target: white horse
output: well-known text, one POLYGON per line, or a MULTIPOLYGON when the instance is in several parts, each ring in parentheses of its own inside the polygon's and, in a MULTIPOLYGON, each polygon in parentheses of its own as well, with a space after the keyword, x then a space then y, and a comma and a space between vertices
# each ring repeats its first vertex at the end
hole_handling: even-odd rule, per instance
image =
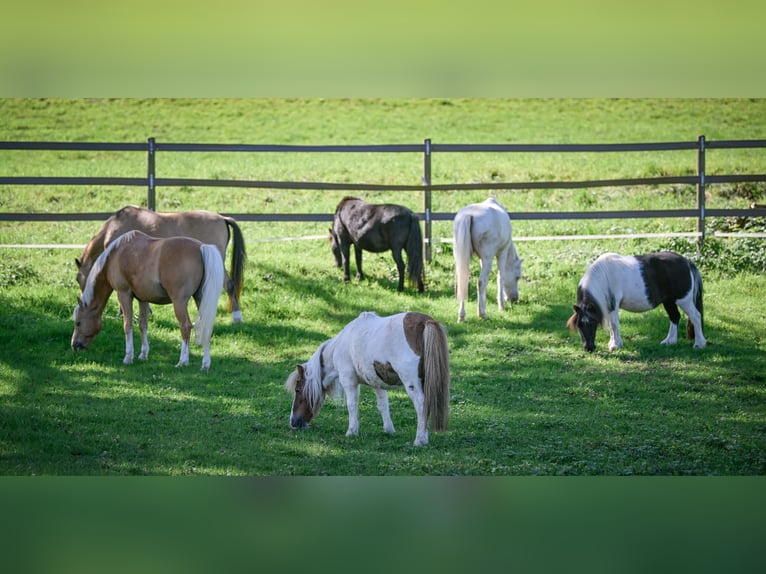
POLYGON ((573 306, 574 312, 567 323, 571 330, 579 332, 585 350, 591 352, 595 350, 595 335, 597 327, 602 324, 610 331, 609 351, 624 346, 620 335, 618 314, 620 308, 634 312, 645 312, 663 304, 670 319, 668 335, 660 344, 676 344, 680 316, 678 305, 687 315, 687 337, 694 340, 694 348, 705 348, 706 342, 703 332, 703 289, 701 276, 693 262, 671 251, 634 256, 623 256, 613 253, 605 253, 590 265, 577 287, 577 303, 573 306))
POLYGON ((458 322, 465 321, 465 304, 468 294, 468 282, 470 274, 470 260, 474 252, 479 257, 481 265, 480 275, 477 283, 478 299, 478 317, 486 318, 486 291, 493 258, 497 259, 498 272, 497 277, 497 303, 500 310, 505 309, 505 301, 518 301, 518 281, 522 275, 522 261, 519 257, 512 239, 511 224, 506 210, 496 199, 490 198, 483 202, 469 205, 459 210, 454 219, 454 254, 456 266, 456 292, 459 303, 458 322))
POLYGON ((348 324, 334 337, 322 343, 307 362, 297 366, 284 384, 293 396, 289 427, 296 429, 305 427, 320 410, 328 393, 344 391, 349 417, 347 436, 359 435, 358 405, 360 384, 370 385, 375 393, 385 432, 392 434, 395 430, 390 416, 387 391, 402 385, 414 404, 417 416, 417 429, 414 445, 421 446, 428 443, 428 421, 430 417, 432 431, 447 430, 449 407, 449 354, 446 331, 441 323, 424 314, 408 312, 381 318, 373 312, 363 312, 348 324))

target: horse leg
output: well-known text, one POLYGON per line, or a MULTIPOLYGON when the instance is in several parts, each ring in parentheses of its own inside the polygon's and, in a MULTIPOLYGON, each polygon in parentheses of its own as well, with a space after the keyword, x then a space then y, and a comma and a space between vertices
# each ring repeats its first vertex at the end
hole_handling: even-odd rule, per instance
POLYGON ((676 304, 674 303, 663 303, 664 307, 670 320, 670 325, 667 337, 661 341, 661 345, 669 345, 677 343, 678 324, 680 320, 680 313, 676 304))
POLYGON ((141 336, 141 351, 139 357, 140 360, 147 360, 149 351, 148 332, 148 317, 150 313, 150 308, 148 303, 141 301, 139 303, 139 325, 141 336))
POLYGON ((703 334, 702 327, 702 317, 692 300, 688 302, 684 301, 680 301, 679 304, 687 316, 687 320, 691 322, 694 327, 694 343, 693 348, 697 348, 700 349, 706 347, 706 340, 703 334))
POLYGON ((124 364, 132 364, 134 356, 132 313, 132 294, 129 292, 118 292, 118 302, 123 315, 123 323, 125 339, 125 355, 123 361, 124 364))
POLYGON ((359 432, 358 403, 360 391, 360 385, 355 383, 350 385, 343 384, 344 391, 346 399, 347 408, 349 419, 348 429, 345 436, 357 436, 359 432))
POLYGON ((374 388, 377 402, 377 407, 382 417, 384 432, 389 433, 394 433, 395 429, 390 414, 387 391, 384 389, 374 388))
POLYGON ((425 397, 421 386, 419 382, 403 381, 405 389, 413 403, 416 412, 417 420, 417 428, 416 435, 413 446, 422 446, 428 444, 428 437, 427 422, 425 414, 425 397))
POLYGON ((342 242, 340 248, 341 246, 341 263, 343 270, 343 276, 344 282, 350 282, 350 245, 346 243, 342 242))
POLYGON ((404 281, 405 265, 402 257, 401 248, 397 249, 392 249, 392 254, 396 264, 399 276, 399 280, 397 290, 398 292, 402 292, 404 289, 404 281))
POLYGON ((608 326, 610 333, 610 338, 608 348, 610 352, 623 346, 623 342, 620 335, 619 320, 619 310, 615 308, 609 315, 608 322, 608 326))
POLYGON ((497 255, 497 275, 496 279, 497 285, 497 296, 496 294, 498 310, 503 311, 505 307, 506 294, 504 290, 504 276, 503 276, 505 268, 505 252, 497 255))
POLYGON ((203 347, 203 356, 201 370, 206 371, 209 369, 211 363, 210 350, 210 341, 207 341, 203 347))
POLYGON ((481 269, 477 283, 478 303, 478 316, 481 318, 486 318, 486 293, 489 275, 490 275, 492 266, 492 257, 480 257, 480 263, 481 269))
POLYGON ((229 304, 232 315, 232 322, 236 323, 244 321, 241 313, 238 300, 236 294, 236 289, 233 281, 227 272, 224 269, 224 287, 229 299, 229 304))
POLYGON ((173 302, 174 311, 178 322, 182 337, 180 358, 176 367, 187 366, 189 361, 189 346, 192 324, 188 312, 188 299, 178 299, 173 302))
POLYGON ((357 269, 356 278, 361 281, 364 277, 362 269, 362 248, 355 244, 354 245, 355 259, 357 269))

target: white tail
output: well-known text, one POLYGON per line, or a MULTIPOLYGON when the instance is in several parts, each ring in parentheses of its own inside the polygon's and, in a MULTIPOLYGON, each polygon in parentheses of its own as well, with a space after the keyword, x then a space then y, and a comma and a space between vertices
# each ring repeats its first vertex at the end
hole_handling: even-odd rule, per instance
POLYGON ((224 264, 219 251, 215 245, 206 244, 201 247, 201 252, 203 260, 204 274, 198 310, 198 316, 195 322, 195 340, 198 345, 206 345, 211 340, 219 299, 223 289, 224 275, 224 264))
POLYGON ((468 296, 468 284, 470 273, 470 262, 473 251, 471 235, 472 216, 466 216, 464 217, 456 217, 454 224, 454 229, 453 233, 454 237, 453 251, 455 260, 456 284, 456 293, 458 301, 465 301, 468 296))

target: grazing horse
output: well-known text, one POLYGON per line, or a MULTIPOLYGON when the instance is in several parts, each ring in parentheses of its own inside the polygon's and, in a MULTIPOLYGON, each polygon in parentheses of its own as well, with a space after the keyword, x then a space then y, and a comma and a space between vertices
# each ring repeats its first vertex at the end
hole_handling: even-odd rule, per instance
POLYGON ((134 298, 139 300, 139 321, 142 343, 139 359, 147 360, 149 349, 147 331, 149 303, 162 304, 172 303, 182 336, 181 352, 178 366, 187 366, 189 358, 189 343, 192 326, 187 309, 189 300, 193 297, 198 308, 198 317, 195 323, 196 343, 203 346, 202 370, 207 370, 210 365, 210 341, 224 278, 224 265, 217 246, 203 243, 190 237, 154 238, 134 229, 124 234, 108 245, 95 261, 87 278, 84 289, 74 313, 75 326, 71 341, 72 349, 85 349, 101 330, 103 311, 112 292, 116 291, 123 318, 126 347, 123 363, 131 364, 134 356, 132 303, 134 298))
POLYGON ((567 323, 571 330, 579 332, 585 350, 591 352, 595 350, 595 334, 598 326, 602 325, 610 331, 609 351, 624 346, 620 336, 618 312, 620 308, 633 312, 646 312, 662 303, 670 319, 668 335, 660 344, 667 345, 676 343, 680 316, 678 305, 687 315, 687 337, 694 340, 694 348, 703 348, 707 344, 703 334, 703 288, 701 276, 693 262, 673 252, 661 252, 634 256, 624 256, 613 253, 605 253, 590 265, 577 286, 577 303, 573 306, 574 312, 567 323))
POLYGON ((336 208, 333 225, 330 231, 330 243, 337 267, 343 267, 344 281, 350 281, 349 261, 350 257, 350 247, 353 243, 357 270, 356 279, 363 279, 362 264, 362 250, 376 253, 391 250, 398 269, 399 279, 397 291, 404 291, 405 267, 401 252, 405 250, 408 258, 407 267, 407 276, 411 282, 416 283, 419 292, 424 292, 423 275, 423 256, 422 237, 418 216, 406 207, 393 204, 371 204, 354 197, 345 197, 336 208))
POLYGON ((294 429, 305 427, 320 410, 327 394, 341 391, 345 394, 349 418, 347 436, 357 435, 359 427, 358 410, 359 388, 361 384, 369 385, 375 393, 385 432, 392 434, 395 430, 389 412, 387 390, 402 385, 413 402, 417 416, 417 429, 414 446, 428 444, 428 421, 430 417, 432 431, 447 430, 449 406, 449 353, 446 332, 442 324, 426 315, 418 313, 402 313, 388 317, 380 317, 372 312, 363 312, 334 337, 322 343, 309 360, 298 366, 285 383, 287 389, 294 394, 290 418, 290 427, 294 429))
POLYGON ((246 255, 244 240, 240 228, 233 218, 203 210, 173 213, 160 213, 135 206, 128 206, 119 210, 106 221, 98 232, 86 246, 80 258, 75 260, 78 269, 77 280, 82 292, 91 268, 96 259, 112 241, 128 231, 136 229, 154 237, 188 236, 197 239, 203 243, 215 245, 224 259, 231 232, 232 244, 230 274, 225 274, 224 286, 229 298, 229 308, 234 322, 242 321, 239 300, 243 285, 243 274, 246 255))
POLYGON ((459 303, 458 322, 465 321, 465 302, 468 296, 468 282, 470 274, 470 261, 474 252, 480 258, 481 269, 477 284, 478 298, 478 316, 486 319, 486 291, 493 259, 497 258, 497 303, 500 310, 505 309, 505 300, 513 302, 518 301, 518 281, 522 275, 522 261, 519 257, 512 239, 510 219, 504 207, 495 198, 489 198, 483 202, 466 206, 458 211, 454 220, 454 254, 456 266, 456 292, 459 303))

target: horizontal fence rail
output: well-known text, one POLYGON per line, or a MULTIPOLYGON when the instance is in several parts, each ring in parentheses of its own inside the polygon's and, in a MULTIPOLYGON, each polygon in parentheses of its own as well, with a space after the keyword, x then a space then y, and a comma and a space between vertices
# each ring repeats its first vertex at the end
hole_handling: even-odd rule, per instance
MULTIPOLYGON (((706 152, 711 149, 741 149, 766 148, 766 139, 707 141, 703 135, 695 141, 606 144, 436 144, 427 139, 421 144, 363 145, 275 145, 239 144, 161 143, 150 137, 146 143, 40 142, 0 142, 0 150, 30 151, 102 151, 139 152, 147 154, 147 177, 90 177, 0 176, 0 185, 143 186, 147 187, 147 205, 151 210, 156 208, 156 191, 158 187, 215 187, 300 190, 381 191, 411 191, 424 193, 424 210, 418 214, 425 223, 426 259, 431 260, 431 221, 453 220, 455 213, 436 213, 431 211, 431 192, 442 191, 554 189, 571 189, 676 184, 697 186, 697 206, 688 209, 569 212, 558 211, 530 212, 510 212, 511 219, 525 220, 668 218, 696 218, 699 242, 705 241, 705 217, 766 217, 766 209, 762 207, 747 209, 705 209, 705 189, 708 184, 766 182, 766 173, 711 175, 705 174, 706 152), (160 152, 187 153, 209 152, 258 153, 417 153, 423 155, 422 185, 355 183, 201 179, 197 178, 165 178, 156 176, 155 157, 160 152), (433 153, 613 153, 675 151, 698 150, 696 175, 566 181, 451 183, 433 183, 431 176, 431 161, 433 153)), ((112 212, 60 213, 22 213, 0 212, 0 221, 54 221, 105 220, 112 212)), ((281 222, 332 221, 332 214, 284 214, 226 213, 242 221, 281 222)))

